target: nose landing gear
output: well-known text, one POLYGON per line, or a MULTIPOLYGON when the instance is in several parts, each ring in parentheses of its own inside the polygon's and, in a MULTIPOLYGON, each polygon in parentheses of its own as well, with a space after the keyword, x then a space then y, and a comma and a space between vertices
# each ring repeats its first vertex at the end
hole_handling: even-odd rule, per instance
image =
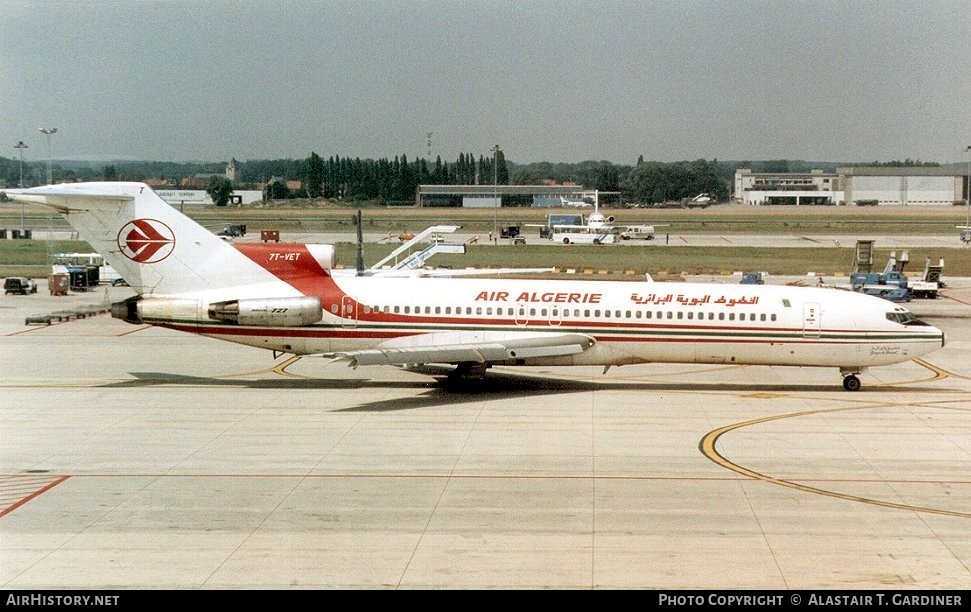
POLYGON ((861 387, 861 382, 859 378, 855 375, 851 375, 845 376, 843 380, 843 386, 845 390, 850 391, 858 391, 861 387))
POLYGON ((863 370, 863 368, 855 368, 851 369, 841 369, 840 373, 843 378, 843 388, 848 391, 857 391, 861 389, 862 384, 858 376, 863 370))

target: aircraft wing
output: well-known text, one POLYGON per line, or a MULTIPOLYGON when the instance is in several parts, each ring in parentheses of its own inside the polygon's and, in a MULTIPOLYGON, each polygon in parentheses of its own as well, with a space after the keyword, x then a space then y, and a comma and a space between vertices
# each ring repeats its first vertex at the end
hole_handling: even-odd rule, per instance
POLYGON ((481 363, 540 357, 568 355, 581 353, 595 343, 595 338, 584 334, 570 333, 526 332, 498 333, 444 332, 417 335, 394 339, 370 349, 321 354, 335 361, 347 361, 350 367, 373 365, 403 365, 421 363, 455 363, 468 362, 481 363))

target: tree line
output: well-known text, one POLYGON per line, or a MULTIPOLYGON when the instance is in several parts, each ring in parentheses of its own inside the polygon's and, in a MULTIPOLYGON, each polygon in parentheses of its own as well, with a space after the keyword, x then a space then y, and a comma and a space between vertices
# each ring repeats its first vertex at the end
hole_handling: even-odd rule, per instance
MULTIPOLYGON (((218 203, 234 188, 266 188, 268 199, 323 198, 353 202, 367 201, 389 205, 414 203, 418 184, 458 185, 493 184, 537 185, 545 182, 582 185, 584 189, 619 193, 622 202, 650 204, 680 199, 707 192, 721 202, 728 199, 736 170, 744 167, 756 172, 808 172, 813 169, 832 171, 843 165, 872 166, 934 166, 939 165, 909 159, 899 162, 840 163, 781 160, 723 162, 703 160, 667 162, 638 160, 634 165, 615 164, 607 161, 586 161, 578 163, 542 162, 519 164, 507 161, 499 149, 494 156, 461 153, 450 163, 437 156, 433 162, 420 157, 411 160, 405 155, 375 160, 334 156, 324 159, 314 151, 304 159, 238 161, 239 179, 234 186, 225 179, 225 162, 116 162, 100 166, 84 162, 53 162, 53 175, 57 181, 123 180, 140 181, 151 179, 167 180, 176 188, 184 177, 208 175, 207 189, 218 203), (300 180, 300 189, 290 189, 287 181, 300 180)), ((20 160, 0 157, 0 177, 8 187, 16 187, 20 180, 20 160)), ((26 186, 42 184, 46 181, 47 162, 23 162, 23 175, 26 186)))

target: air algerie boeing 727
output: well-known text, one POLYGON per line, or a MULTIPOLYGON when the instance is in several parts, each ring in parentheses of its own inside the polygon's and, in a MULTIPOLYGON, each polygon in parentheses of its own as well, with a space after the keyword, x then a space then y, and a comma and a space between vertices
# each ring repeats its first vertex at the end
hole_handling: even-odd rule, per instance
POLYGON ((164 202, 149 186, 139 183, 107 182, 47 186, 6 192, 12 199, 54 207, 126 280, 137 295, 112 305, 112 316, 134 323, 149 324, 295 355, 317 356, 348 362, 351 366, 437 364, 454 364, 459 376, 482 376, 490 366, 613 366, 653 362, 837 367, 847 391, 860 389, 858 374, 867 368, 904 362, 944 346, 944 334, 899 305, 877 297, 836 289, 763 285, 487 278, 405 277, 334 270, 334 248, 327 244, 227 243, 164 202))

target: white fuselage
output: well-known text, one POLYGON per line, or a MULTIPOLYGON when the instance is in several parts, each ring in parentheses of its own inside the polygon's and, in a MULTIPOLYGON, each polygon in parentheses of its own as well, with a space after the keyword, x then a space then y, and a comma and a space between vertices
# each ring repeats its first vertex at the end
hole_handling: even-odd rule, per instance
MULTIPOLYGON (((254 346, 301 354, 329 353, 364 349, 392 341, 407 347, 409 338, 433 333, 454 343, 475 343, 504 335, 577 333, 594 337, 596 344, 579 354, 508 360, 518 365, 616 365, 652 362, 757 364, 832 366, 850 369, 901 362, 942 347, 943 332, 921 323, 900 306, 878 298, 841 290, 784 286, 600 281, 581 281, 465 278, 397 278, 337 276, 321 294, 322 320, 309 326, 291 327, 221 325, 210 320, 187 325, 187 320, 168 326, 254 346)), ((215 301, 229 295, 201 298, 215 301)), ((232 298, 248 297, 236 290, 232 298)))

